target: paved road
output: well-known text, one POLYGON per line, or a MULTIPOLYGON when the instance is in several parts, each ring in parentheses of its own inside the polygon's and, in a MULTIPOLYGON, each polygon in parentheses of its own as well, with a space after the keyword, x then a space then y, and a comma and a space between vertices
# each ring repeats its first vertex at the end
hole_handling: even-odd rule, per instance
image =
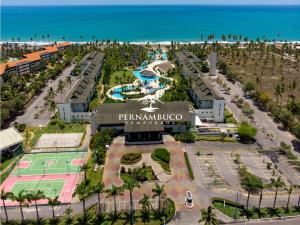
MULTIPOLYGON (((263 149, 269 150, 275 148, 279 146, 280 142, 284 141, 288 144, 292 145, 292 140, 295 140, 295 138, 290 132, 281 130, 278 128, 280 125, 275 123, 267 114, 267 112, 260 111, 257 107, 253 105, 252 99, 245 99, 243 96, 243 92, 241 88, 234 84, 226 80, 225 76, 218 73, 218 77, 220 77, 223 82, 230 88, 230 95, 227 95, 221 92, 217 83, 215 82, 214 86, 217 93, 218 93, 225 98, 226 104, 230 111, 233 112, 237 120, 242 121, 247 121, 259 129, 256 136, 257 142, 261 145, 263 149), (250 121, 242 112, 236 105, 235 103, 231 103, 231 99, 236 95, 237 95, 243 98, 244 102, 248 102, 254 111, 254 120, 250 121)), ((295 155, 296 153, 300 158, 300 153, 295 151, 295 155)))
MULTIPOLYGON (((24 123, 28 125, 37 126, 43 126, 47 124, 52 114, 48 109, 48 107, 44 105, 45 102, 44 97, 47 96, 48 90, 51 86, 55 90, 56 90, 58 83, 60 79, 65 80, 67 76, 69 76, 71 71, 75 68, 75 64, 71 64, 71 65, 64 69, 61 75, 60 75, 54 80, 49 80, 46 85, 45 87, 39 95, 34 97, 34 98, 25 109, 23 114, 15 118, 15 120, 11 122, 11 126, 14 122, 23 123, 24 123), (38 118, 34 118, 37 112, 40 112, 38 118)), ((70 86, 68 85, 67 85, 64 91, 63 95, 64 95, 70 90, 70 86)), ((58 93, 55 100, 60 100, 62 96, 58 93)), ((76 82, 77 78, 72 78, 72 85, 76 82)))
POLYGON ((264 220, 266 221, 261 220, 248 222, 246 221, 247 222, 232 223, 228 223, 228 225, 299 225, 300 223, 300 217, 296 217, 296 218, 283 219, 269 220, 264 220))

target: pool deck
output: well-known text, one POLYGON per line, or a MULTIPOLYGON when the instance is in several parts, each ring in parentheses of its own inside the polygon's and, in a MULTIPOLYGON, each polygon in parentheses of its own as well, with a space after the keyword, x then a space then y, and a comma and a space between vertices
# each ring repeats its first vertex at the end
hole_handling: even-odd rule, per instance
MULTIPOLYGON (((143 69, 140 72, 147 70, 156 74, 156 78, 158 77, 162 77, 171 81, 175 80, 174 79, 163 76, 159 71, 154 69, 156 66, 166 62, 168 62, 168 60, 156 59, 154 61, 149 64, 143 69)), ((127 86, 131 85, 136 86, 138 86, 143 79, 138 77, 134 74, 137 78, 133 83, 129 84, 124 84, 115 86, 109 89, 106 94, 107 96, 108 97, 114 100, 124 101, 124 98, 114 96, 113 94, 113 90, 127 86)), ((172 85, 166 85, 165 87, 155 91, 153 94, 149 94, 146 96, 153 96, 158 99, 164 95, 165 91, 170 89, 172 85)), ((160 79, 153 79, 149 84, 148 82, 148 86, 155 89, 160 88, 159 83, 156 82, 160 79)), ((148 92, 147 88, 143 87, 141 89, 141 93, 146 94, 148 92)))

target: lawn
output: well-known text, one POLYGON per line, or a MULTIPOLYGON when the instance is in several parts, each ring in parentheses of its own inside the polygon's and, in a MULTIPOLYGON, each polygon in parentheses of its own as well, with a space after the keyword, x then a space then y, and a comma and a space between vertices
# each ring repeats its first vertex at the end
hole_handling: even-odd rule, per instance
POLYGON ((87 181, 88 179, 90 183, 89 184, 90 186, 94 186, 98 183, 102 181, 103 173, 103 168, 97 167, 99 168, 95 171, 94 172, 95 164, 95 163, 92 157, 91 156, 88 160, 87 165, 88 165, 87 176, 87 181))
POLYGON ((133 74, 133 70, 131 69, 126 69, 124 70, 118 71, 111 74, 110 77, 110 82, 109 86, 111 87, 115 87, 114 86, 127 83, 128 84, 133 82, 136 78, 133 74))
POLYGON ((261 208, 260 213, 258 209, 259 208, 251 208, 247 211, 244 207, 240 206, 236 208, 235 203, 227 200, 224 201, 226 201, 225 208, 222 199, 216 198, 218 200, 213 200, 213 204, 215 208, 222 212, 224 214, 234 219, 235 219, 235 214, 237 219, 243 216, 245 216, 250 219, 268 218, 277 217, 284 217, 289 216, 300 215, 300 208, 294 207, 290 207, 288 212, 285 208, 280 207, 275 209, 271 208, 261 208))
POLYGON ((13 158, 5 160, 6 161, 1 162, 0 167, 0 172, 1 172, 5 169, 16 159, 17 159, 17 157, 13 157, 13 158))
POLYGON ((151 154, 151 158, 155 161, 159 163, 165 171, 170 173, 171 171, 170 164, 170 154, 167 150, 162 148, 157 148, 159 149, 155 149, 155 151, 151 154))
POLYGON ((64 122, 62 127, 60 124, 52 124, 51 122, 45 127, 32 127, 28 128, 28 131, 34 133, 34 136, 30 142, 30 147, 33 148, 38 140, 41 136, 42 134, 47 133, 84 133, 84 137, 85 136, 86 130, 86 124, 79 123, 75 123, 65 124, 64 122))
POLYGON ((237 122, 234 117, 232 113, 225 107, 224 113, 224 117, 225 123, 230 123, 237 124, 237 122))
MULTIPOLYGON (((195 131, 194 136, 195 134, 195 141, 221 141, 221 138, 223 138, 219 135, 198 135, 195 131)), ((224 142, 237 142, 235 138, 231 137, 224 137, 224 142)))

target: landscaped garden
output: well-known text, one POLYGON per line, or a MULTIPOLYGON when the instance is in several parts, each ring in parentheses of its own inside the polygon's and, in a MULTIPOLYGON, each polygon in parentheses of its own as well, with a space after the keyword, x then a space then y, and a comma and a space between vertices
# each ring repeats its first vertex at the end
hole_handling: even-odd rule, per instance
POLYGON ((121 163, 126 165, 130 164, 134 164, 141 160, 142 158, 142 154, 140 153, 129 153, 124 155, 123 155, 121 159, 121 163))
POLYGON ((161 148, 157 148, 151 155, 151 157, 152 159, 160 164, 164 170, 165 171, 170 173, 171 172, 170 163, 170 153, 167 149, 161 148))
POLYGON ((243 205, 240 205, 226 199, 218 198, 213 198, 212 202, 214 207, 226 215, 234 219, 237 219, 242 217, 245 216, 250 219, 268 218, 277 217, 284 217, 289 216, 300 215, 300 208, 298 207, 289 207, 289 209, 281 207, 280 208, 276 208, 274 209, 270 207, 264 208, 258 209, 260 208, 249 208, 247 211, 243 205))
POLYGON ((120 178, 124 181, 131 179, 133 179, 139 182, 152 181, 157 180, 157 178, 154 172, 151 167, 152 166, 146 166, 144 163, 143 166, 140 168, 133 168, 135 169, 128 168, 126 172, 126 170, 125 167, 121 167, 120 176, 120 178))

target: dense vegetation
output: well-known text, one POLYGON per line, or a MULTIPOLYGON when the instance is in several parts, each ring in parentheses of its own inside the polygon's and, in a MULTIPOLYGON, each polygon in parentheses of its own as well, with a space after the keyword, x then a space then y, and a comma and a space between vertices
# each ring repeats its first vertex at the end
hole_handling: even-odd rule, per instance
POLYGON ((139 182, 152 181, 157 180, 157 178, 152 169, 151 166, 146 166, 144 163, 143 166, 141 168, 137 168, 131 169, 130 168, 126 171, 124 167, 121 167, 120 176, 120 178, 124 181, 129 179, 133 179, 139 182))
POLYGON ((174 137, 176 141, 179 141, 187 143, 193 143, 195 140, 195 135, 191 132, 185 132, 183 133, 175 134, 174 137))
POLYGON ((101 165, 105 163, 106 151, 106 145, 108 145, 112 142, 116 135, 114 130, 110 129, 105 130, 100 132, 97 132, 92 138, 90 142, 90 147, 92 151, 95 162, 101 165))
POLYGON ((1 100, 0 104, 1 110, 1 126, 2 126, 20 111, 24 110, 25 105, 36 95, 38 95, 47 84, 47 81, 51 79, 53 80, 57 78, 61 73, 65 67, 69 66, 73 59, 78 60, 84 55, 87 50, 82 46, 73 46, 63 52, 58 54, 57 60, 52 59, 47 62, 41 62, 40 68, 36 68, 36 72, 31 73, 20 77, 13 74, 10 75, 7 80, 5 80, 1 90, 1 100))
POLYGON ((238 129, 238 133, 240 137, 240 140, 243 142, 247 143, 252 142, 257 132, 257 129, 254 127, 253 127, 246 122, 242 122, 239 126, 238 129))

